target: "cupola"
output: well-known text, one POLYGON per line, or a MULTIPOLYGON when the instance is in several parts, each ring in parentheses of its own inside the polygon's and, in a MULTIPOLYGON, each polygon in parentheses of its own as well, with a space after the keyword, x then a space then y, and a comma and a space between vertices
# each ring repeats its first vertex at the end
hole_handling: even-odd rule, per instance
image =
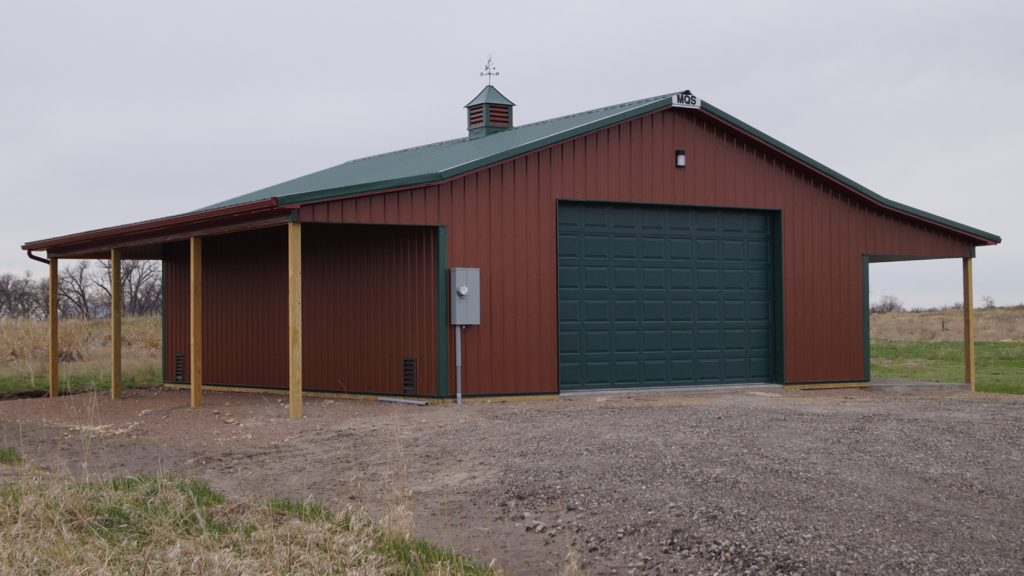
POLYGON ((512 108, 514 104, 506 98, 493 86, 488 85, 470 103, 466 105, 468 122, 469 138, 473 139, 509 129, 513 127, 513 119, 512 108))

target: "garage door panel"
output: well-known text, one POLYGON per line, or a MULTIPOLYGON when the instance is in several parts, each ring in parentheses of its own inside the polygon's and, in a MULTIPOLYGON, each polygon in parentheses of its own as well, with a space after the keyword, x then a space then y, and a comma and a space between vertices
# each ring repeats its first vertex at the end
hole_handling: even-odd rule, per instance
POLYGON ((646 299, 641 300, 642 318, 644 323, 665 323, 668 317, 668 308, 666 300, 651 300, 646 299))
POLYGON ((639 271, 638 267, 632 266, 617 266, 613 268, 613 286, 615 290, 623 290, 634 291, 639 288, 639 271))
POLYGON ((633 261, 637 258, 638 252, 638 238, 631 236, 614 236, 612 239, 612 254, 615 259, 624 259, 633 261))
POLYGON ((641 285, 644 290, 654 290, 663 291, 668 288, 668 270, 664 267, 650 267, 648 266, 641 269, 641 285))
POLYGON ((570 300, 559 300, 559 320, 562 332, 568 328, 578 327, 582 322, 580 301, 574 299, 570 300))
POLYGON ((573 265, 560 265, 558 269, 559 279, 559 287, 573 289, 577 288, 580 284, 580 267, 573 265))
POLYGON ((715 358, 700 358, 697 363, 698 375, 698 381, 702 383, 717 383, 721 382, 722 378, 720 366, 722 360, 715 358))
POLYGON ((699 290, 706 290, 717 291, 719 288, 719 276, 720 270, 717 268, 697 268, 697 284, 696 288, 699 290))
POLYGON ((766 214, 744 211, 641 205, 566 202, 559 203, 558 257, 560 386, 564 389, 636 387, 770 381, 773 367, 772 288, 770 221, 766 214))
POLYGON ((640 347, 639 330, 616 330, 613 337, 614 345, 614 353, 620 356, 635 355, 639 354, 640 347))
POLYGON ((624 300, 616 299, 613 303, 613 319, 616 324, 623 324, 635 325, 639 320, 639 300, 624 300))
POLYGON ((598 387, 607 387, 611 382, 610 373, 611 363, 607 361, 589 361, 584 363, 584 377, 589 387, 592 383, 598 387))
POLYGON ((699 300, 697 304, 697 321, 710 322, 718 322, 720 317, 720 302, 717 300, 699 300))
POLYGON ((694 320, 693 309, 693 300, 670 300, 669 321, 674 324, 683 323, 690 323, 694 320))
POLYGON ((695 352, 694 345, 694 330, 678 329, 671 329, 669 332, 669 347, 671 352, 675 354, 684 354, 688 355, 695 352))
POLYGON ((576 258, 580 256, 579 243, 579 236, 576 234, 560 234, 558 238, 558 253, 559 257, 564 257, 576 258))
POLYGON ((645 360, 642 365, 642 371, 643 381, 646 386, 662 386, 667 385, 667 360, 645 360))
POLYGON ((718 352, 721 350, 720 345, 720 331, 717 329, 705 329, 701 330, 697 330, 698 338, 698 352, 718 352))
POLYGON ((692 261, 693 257, 693 241, 688 238, 669 238, 667 242, 669 259, 677 261, 692 261))
POLYGON ((584 306, 583 323, 590 325, 597 323, 607 324, 609 320, 609 300, 595 300, 589 299, 584 302, 584 306))
POLYGON ((640 381, 639 372, 639 361, 620 361, 615 363, 614 368, 614 384, 617 386, 634 386, 639 385, 640 381))
POLYGON ((746 242, 747 254, 747 261, 754 263, 768 263, 770 258, 770 244, 766 241, 752 241, 754 240, 746 242))
POLYGON ((591 355, 609 356, 612 352, 611 345, 611 335, 609 330, 589 330, 584 333, 584 354, 591 355))

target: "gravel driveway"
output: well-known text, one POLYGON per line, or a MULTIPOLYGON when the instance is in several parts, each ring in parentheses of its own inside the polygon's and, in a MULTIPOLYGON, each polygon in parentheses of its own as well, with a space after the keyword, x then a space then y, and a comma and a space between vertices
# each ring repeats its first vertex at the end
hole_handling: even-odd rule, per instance
POLYGON ((207 406, 189 410, 185 392, 137 393, 121 404, 92 398, 91 421, 129 432, 76 443, 55 427, 58 400, 22 400, 0 403, 4 445, 16 437, 32 462, 49 466, 81 460, 88 451, 106 453, 105 462, 117 461, 116 472, 151 472, 156 469, 205 478, 219 489, 238 495, 280 493, 364 505, 373 510, 397 485, 407 492, 419 535, 490 560, 518 574, 552 574, 571 548, 582 555, 585 574, 926 574, 1024 573, 1024 397, 968 393, 899 396, 851 390, 683 395, 413 407, 354 401, 309 400, 306 421, 289 421, 281 404, 260 395, 207 393, 207 406), (224 429, 219 442, 201 442, 203 418, 224 429), (62 442, 63 455, 42 448, 62 442), (174 433, 187 428, 190 440, 174 433))

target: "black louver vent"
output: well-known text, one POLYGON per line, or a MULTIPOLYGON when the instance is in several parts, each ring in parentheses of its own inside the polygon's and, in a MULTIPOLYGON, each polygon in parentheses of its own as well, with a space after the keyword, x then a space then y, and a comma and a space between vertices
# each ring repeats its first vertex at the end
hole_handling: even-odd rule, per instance
POLYGON ((174 362, 174 380, 178 382, 183 381, 184 377, 184 354, 176 354, 174 362))
POLYGON ((408 394, 416 394, 416 383, 417 379, 416 370, 416 358, 403 358, 403 393, 408 394))

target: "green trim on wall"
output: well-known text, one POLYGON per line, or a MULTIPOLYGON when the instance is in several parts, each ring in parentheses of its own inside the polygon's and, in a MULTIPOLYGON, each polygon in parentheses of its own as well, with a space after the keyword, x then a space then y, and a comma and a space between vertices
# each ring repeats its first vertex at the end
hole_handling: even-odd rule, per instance
POLYGON ((162 334, 161 353, 161 377, 166 383, 166 346, 167 342, 166 325, 166 271, 165 260, 161 258, 161 330, 162 334))
POLYGON ((774 307, 773 322, 774 326, 775 372, 775 383, 785 384, 785 339, 784 318, 785 300, 784 296, 783 223, 783 215, 781 210, 776 210, 771 220, 773 253, 773 285, 774 307))
POLYGON ((437 233, 436 286, 437 294, 437 373, 436 396, 448 396, 448 374, 449 362, 448 339, 448 284, 447 261, 447 226, 437 226, 437 233))
POLYGON ((862 257, 862 281, 863 303, 863 329, 864 363, 864 380, 869 382, 871 378, 870 371, 870 303, 869 280, 869 268, 870 256, 865 253, 862 257))

